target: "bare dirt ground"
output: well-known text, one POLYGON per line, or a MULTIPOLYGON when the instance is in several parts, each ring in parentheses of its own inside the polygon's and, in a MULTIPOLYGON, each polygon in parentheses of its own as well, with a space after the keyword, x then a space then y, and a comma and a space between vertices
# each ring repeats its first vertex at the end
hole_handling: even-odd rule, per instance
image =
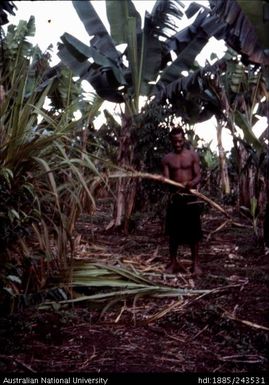
MULTIPOLYGON (((268 368, 269 319, 268 314, 268 258, 262 248, 257 246, 250 226, 240 228, 228 225, 208 238, 209 234, 224 222, 224 217, 210 209, 203 217, 204 239, 201 246, 201 259, 204 273, 199 279, 187 274, 170 275, 165 273, 165 267, 169 260, 167 243, 159 218, 151 219, 145 218, 133 232, 128 235, 106 233, 107 217, 105 210, 98 210, 95 219, 83 215, 77 226, 78 258, 132 269, 154 279, 154 282, 176 287, 210 290, 208 294, 182 298, 166 298, 138 297, 119 300, 105 310, 105 302, 97 306, 86 302, 82 304, 56 310, 40 310, 36 307, 27 308, 8 316, 0 316, 0 373, 11 373, 77 372, 86 373, 160 373, 164 372, 205 373, 266 373, 268 368)), ((181 248, 181 257, 187 268, 191 265, 188 248, 181 248)))

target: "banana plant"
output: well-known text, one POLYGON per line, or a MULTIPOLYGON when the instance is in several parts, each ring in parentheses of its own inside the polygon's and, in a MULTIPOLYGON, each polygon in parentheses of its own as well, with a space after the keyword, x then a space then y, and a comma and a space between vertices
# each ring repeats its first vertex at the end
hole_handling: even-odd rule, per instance
MULTIPOLYGON (((252 2, 248 2, 241 0, 236 0, 230 1, 228 6, 226 1, 220 1, 216 2, 210 0, 210 4, 213 14, 217 19, 225 28, 223 36, 228 45, 234 49, 240 56, 242 63, 247 66, 251 65, 259 72, 254 81, 250 97, 251 105, 246 106, 246 98, 242 98, 238 93, 238 87, 243 84, 240 71, 235 70, 234 77, 234 86, 233 91, 237 93, 237 106, 239 111, 235 111, 235 122, 243 129, 246 143, 256 150, 260 155, 259 166, 256 173, 256 179, 261 175, 261 167, 269 157, 268 146, 262 145, 268 136, 268 127, 259 139, 253 135, 252 126, 255 121, 254 107, 258 105, 258 113, 267 117, 267 127, 269 124, 269 96, 268 92, 269 88, 269 56, 268 52, 269 44, 269 37, 268 33, 269 21, 269 0, 261 0, 255 1, 255 7, 252 2), (258 97, 262 87, 263 97, 258 97)), ((261 211, 264 211, 264 241, 268 244, 269 240, 268 226, 265 225, 269 221, 268 210, 262 207, 261 211)), ((265 182, 265 188, 266 192, 259 194, 266 197, 268 208, 269 186, 268 182, 265 182)), ((268 162, 265 166, 264 178, 268 181, 269 171, 268 162)), ((253 201, 250 200, 250 207, 253 201)), ((262 206, 266 204, 263 202, 262 206)))
MULTIPOLYGON (((264 141, 268 135, 268 128, 259 139, 254 134, 252 128, 255 122, 255 110, 258 105, 258 113, 267 116, 269 126, 269 103, 268 96, 269 82, 268 73, 269 57, 268 53, 269 43, 268 27, 269 23, 269 1, 257 0, 254 7, 252 2, 237 0, 226 1, 222 0, 217 1, 209 0, 209 7, 196 5, 192 8, 200 7, 201 12, 207 12, 207 18, 202 27, 205 31, 209 29, 214 37, 224 39, 227 45, 235 51, 236 61, 232 63, 223 59, 215 63, 214 68, 206 66, 203 70, 197 70, 185 78, 180 78, 165 86, 157 96, 162 101, 168 98, 169 102, 173 104, 175 109, 181 114, 182 106, 186 106, 183 113, 189 118, 197 119, 200 111, 207 111, 207 117, 214 115, 228 121, 230 127, 235 135, 234 126, 235 124, 243 130, 245 145, 251 147, 262 157, 268 158, 268 148, 266 156, 266 147, 264 141), (223 94, 220 78, 227 75, 227 63, 228 65, 230 94, 233 100, 223 94), (188 91, 188 84, 192 84, 193 94, 188 91), (184 103, 184 99, 189 101, 189 109, 184 103), (226 111, 226 117, 223 116, 222 111, 226 111)), ((268 182, 265 196, 269 197, 268 182)), ((236 149, 239 145, 235 137, 234 143, 236 149)), ((268 167, 265 176, 268 180, 269 173, 268 167)), ((268 242, 269 234, 267 229, 266 237, 268 242)))
POLYGON ((111 34, 108 33, 102 21, 96 12, 91 2, 72 2, 91 39, 89 47, 74 37, 66 33, 62 37, 63 44, 59 46, 59 56, 64 64, 68 66, 82 79, 89 81, 102 98, 117 103, 125 103, 128 113, 138 113, 140 95, 149 95, 150 83, 155 81, 160 72, 166 65, 171 58, 165 42, 173 30, 173 26, 170 20, 172 16, 180 20, 183 15, 181 11, 183 4, 179 1, 171 0, 164 2, 158 0, 150 15, 146 12, 143 30, 141 26, 141 17, 130 0, 117 1, 109 0, 106 4, 107 15, 110 25, 111 34), (119 52, 119 45, 125 44, 126 48, 123 52, 119 52), (160 40, 161 35, 165 41, 160 40))
MULTIPOLYGON (((191 3, 187 11, 188 15, 193 16, 197 11, 200 19, 199 29, 203 31, 204 37, 209 34, 217 39, 224 39, 227 45, 240 55, 241 62, 246 65, 251 64, 257 67, 261 66, 267 85, 267 90, 269 85, 268 74, 269 54, 268 56, 269 40, 268 33, 269 19, 268 15, 269 1, 257 0, 254 8, 252 2, 242 0, 231 0, 228 2, 225 0, 209 0, 209 7, 203 4, 191 3)), ((225 72, 225 60, 220 59, 212 66, 207 65, 202 69, 196 66, 189 67, 189 76, 179 76, 168 84, 164 84, 160 78, 159 82, 159 86, 156 90, 156 98, 162 103, 168 99, 173 106, 175 111, 186 120, 192 124, 196 121, 201 121, 206 120, 220 112, 222 108, 217 96, 211 88, 209 80, 221 73, 225 72)), ((198 16, 191 27, 197 23, 198 16)))
MULTIPOLYGON (((143 31, 141 27, 141 20, 132 2, 126 1, 106 1, 108 19, 110 23, 111 35, 109 35, 90 2, 74 2, 74 6, 87 31, 92 38, 89 47, 67 33, 62 38, 63 43, 60 47, 59 55, 62 61, 72 69, 80 78, 88 80, 102 97, 108 100, 124 104, 122 131, 118 158, 121 166, 130 166, 132 161, 132 131, 136 130, 135 115, 139 112, 138 103, 140 95, 155 95, 155 102, 164 103, 167 99, 174 107, 174 111, 190 124, 208 119, 212 116, 221 112, 223 105, 215 92, 212 77, 221 74, 226 68, 224 60, 220 60, 214 65, 200 69, 195 62, 195 58, 211 36, 224 40, 242 55, 242 60, 260 65, 269 63, 265 36, 261 45, 258 38, 261 29, 257 30, 249 21, 244 12, 250 12, 254 9, 243 10, 235 0, 228 3, 224 1, 210 1, 210 7, 192 2, 185 13, 189 17, 195 17, 190 27, 180 29, 180 21, 182 17, 182 4, 177 1, 157 1, 151 13, 146 13, 143 31), (171 29, 171 15, 178 18, 178 30, 173 34, 171 29), (118 44, 128 44, 124 52, 118 52, 118 44), (246 36, 246 30, 253 44, 249 45, 246 36), (171 52, 176 53, 176 58, 172 61, 171 52)), ((120 224, 127 211, 123 204, 125 200, 121 193, 130 201, 130 197, 125 193, 128 186, 120 187, 119 192, 115 223, 120 224)), ((257 5, 259 12, 258 19, 262 22, 261 15, 266 22, 262 25, 264 31, 267 26, 266 5, 262 10, 263 2, 258 0, 257 5)))
MULTIPOLYGON (((195 58, 207 42, 210 36, 202 31, 200 27, 207 17, 205 13, 197 15, 192 26, 186 28, 180 27, 184 14, 184 3, 178 0, 156 1, 151 13, 145 12, 144 25, 142 29, 141 17, 131 0, 106 0, 106 7, 107 16, 110 26, 110 35, 90 1, 73 2, 74 7, 87 32, 91 38, 89 46, 83 43, 73 36, 66 33, 61 37, 63 43, 59 45, 59 56, 62 62, 72 70, 74 74, 83 80, 87 80, 94 88, 99 96, 106 100, 123 105, 121 131, 118 150, 118 165, 122 167, 132 167, 134 140, 134 134, 137 130, 137 123, 136 118, 140 111, 139 101, 141 96, 149 97, 177 78, 194 63, 195 58), (171 51, 175 53, 175 57, 171 55, 171 51), (122 51, 121 46, 125 47, 122 51)), ((114 226, 122 226, 127 221, 133 205, 135 186, 130 186, 131 181, 119 181, 117 201, 114 222, 114 226)))

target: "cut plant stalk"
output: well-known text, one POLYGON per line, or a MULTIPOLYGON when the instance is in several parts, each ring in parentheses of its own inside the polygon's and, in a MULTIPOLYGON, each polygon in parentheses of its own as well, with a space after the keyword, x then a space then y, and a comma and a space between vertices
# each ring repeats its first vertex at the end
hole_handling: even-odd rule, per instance
MULTIPOLYGON (((183 184, 164 177, 160 175, 140 172, 133 170, 132 171, 128 170, 120 170, 122 171, 113 172, 106 177, 111 178, 139 178, 153 180, 157 182, 163 183, 175 186, 181 188, 186 188, 183 184)), ((231 223, 237 226, 242 227, 240 223, 235 222, 227 211, 222 207, 214 201, 198 191, 194 189, 189 189, 188 191, 195 196, 204 201, 214 208, 219 211, 231 221, 231 223)), ((94 180, 100 180, 100 177, 95 177, 94 180)))

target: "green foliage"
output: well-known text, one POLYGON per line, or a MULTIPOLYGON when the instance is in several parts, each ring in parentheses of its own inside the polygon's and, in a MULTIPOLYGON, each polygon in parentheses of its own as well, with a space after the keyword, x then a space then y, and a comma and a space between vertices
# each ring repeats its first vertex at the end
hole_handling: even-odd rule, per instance
POLYGON ((58 75, 57 81, 54 81, 51 90, 48 95, 51 101, 50 106, 52 112, 60 112, 63 110, 68 108, 69 113, 72 118, 74 112, 81 108, 83 111, 83 102, 86 103, 84 100, 84 92, 81 86, 81 82, 74 82, 72 78, 72 73, 65 68, 60 68, 60 76, 58 75))
POLYGON ((199 27, 207 18, 207 13, 196 15, 195 24, 182 30, 180 22, 184 14, 183 10, 184 4, 178 0, 156 1, 151 13, 146 12, 144 20, 144 28, 141 27, 141 18, 132 1, 128 0, 117 1, 107 0, 106 5, 107 16, 110 24, 110 35, 105 27, 90 1, 84 2, 73 1, 77 13, 89 35, 94 37, 90 40, 90 47, 84 44, 72 36, 66 33, 61 37, 63 44, 59 44, 59 56, 64 64, 70 68, 77 76, 90 82, 100 96, 105 99, 117 103, 125 103, 129 114, 137 114, 139 110, 139 98, 142 94, 147 97, 157 93, 171 81, 182 77, 182 71, 187 70, 192 66, 196 57, 211 36, 199 27), (126 48, 122 54, 118 44, 126 44, 126 48), (170 55, 171 50, 175 52, 177 56, 175 59, 170 55))
POLYGON ((214 170, 214 169, 218 167, 218 158, 217 154, 210 149, 210 143, 206 144, 203 144, 202 147, 198 149, 200 157, 202 168, 205 169, 209 170, 210 172, 214 170))
MULTIPOLYGON (((93 206, 94 200, 87 186, 88 182, 82 170, 87 170, 88 179, 97 173, 94 164, 86 153, 82 153, 73 134, 74 123, 63 116, 59 123, 54 121, 40 109, 42 105, 40 98, 33 106, 28 99, 19 108, 16 104, 17 97, 10 115, 9 108, 1 111, 1 134, 0 175, 1 180, 0 197, 0 240, 3 268, 14 269, 13 263, 9 268, 6 264, 9 259, 7 252, 13 248, 12 257, 14 259, 14 249, 16 245, 18 254, 16 263, 20 266, 20 273, 19 278, 22 282, 20 290, 26 290, 24 277, 28 269, 33 269, 32 263, 25 265, 25 253, 34 263, 36 271, 31 283, 27 285, 27 290, 37 289, 45 284, 47 271, 42 266, 44 257, 47 262, 52 261, 61 269, 67 263, 72 245, 71 235, 77 216, 86 200, 93 206), (47 135, 44 129, 44 122, 41 128, 37 125, 34 130, 34 124, 39 113, 47 122, 47 135), (33 252, 31 246, 33 242, 37 242, 33 252)), ((44 102, 44 94, 48 93, 49 85, 41 97, 44 102)), ((24 77, 18 87, 24 88, 24 77)), ((4 106, 9 104, 6 99, 4 106)))
MULTIPOLYGON (((106 302, 110 300, 118 301, 124 298, 132 296, 136 298, 145 296, 162 297, 176 297, 190 296, 209 293, 209 290, 184 289, 171 287, 154 283, 154 281, 148 279, 138 272, 133 272, 121 267, 115 267, 107 265, 87 263, 75 263, 71 278, 68 274, 66 281, 73 287, 77 298, 65 300, 61 300, 57 302, 47 302, 40 306, 41 309, 53 308, 68 304, 74 304, 84 302, 106 302), (104 288, 102 291, 98 290, 100 287, 104 288)), ((108 304, 101 313, 104 313, 111 303, 108 304)))
POLYGON ((161 169, 161 159, 164 153, 168 151, 170 146, 169 141, 168 134, 171 123, 172 125, 173 116, 171 115, 170 106, 166 105, 162 106, 155 103, 147 103, 142 109, 140 114, 136 116, 136 128, 133 132, 135 146, 134 149, 134 163, 138 169, 143 169, 149 172, 159 172, 161 169))
POLYGON ((97 132, 96 130, 93 134, 96 144, 98 144, 97 155, 103 159, 107 159, 110 163, 117 164, 117 155, 119 144, 120 138, 121 126, 114 117, 108 110, 104 110, 104 115, 106 119, 106 123, 103 124, 97 132))
POLYGON ((42 56, 44 67, 39 66, 39 70, 49 70, 49 57, 36 55, 40 51, 26 44, 27 50, 22 50, 25 44, 24 37, 20 40, 18 36, 25 36, 33 30, 33 24, 20 23, 18 29, 10 25, 9 34, 13 33, 19 45, 12 45, 9 52, 9 39, 4 40, 5 54, 2 58, 1 65, 2 71, 1 80, 6 93, 0 103, 0 273, 0 304, 4 301, 5 294, 11 296, 38 290, 46 285, 52 274, 57 274, 71 262, 74 251, 72 235, 76 220, 83 207, 94 207, 94 199, 88 187, 93 176, 98 174, 90 155, 82 149, 78 134, 82 135, 87 119, 93 119, 93 111, 90 115, 90 104, 86 107, 82 99, 82 108, 89 113, 78 120, 74 120, 74 112, 78 107, 77 96, 79 92, 78 83, 75 87, 70 72, 65 70, 44 84, 41 72, 36 71, 38 60, 42 56), (62 105, 57 104, 53 110, 45 111, 44 104, 52 89, 56 92, 57 83, 62 105), (13 72, 4 65, 14 58, 13 72))
POLYGON ((5 36, 2 30, 2 38, 1 40, 2 48, 0 66, 1 84, 8 88, 15 84, 20 73, 24 71, 28 71, 29 82, 31 83, 31 79, 37 77, 35 65, 37 58, 41 56, 41 52, 38 46, 33 46, 27 39, 35 34, 35 20, 33 16, 31 16, 28 22, 21 20, 17 26, 13 25, 9 25, 5 36), (32 67, 29 67, 31 57, 33 60, 32 67))
POLYGON ((17 54, 19 49, 21 55, 27 58, 31 57, 35 49, 30 42, 27 41, 27 37, 31 37, 35 35, 35 19, 32 15, 27 23, 25 20, 20 20, 17 26, 13 25, 8 25, 8 32, 5 41, 8 46, 9 50, 9 58, 14 58, 17 54))
POLYGON ((267 97, 266 86, 266 82, 261 69, 250 65, 246 66, 241 63, 239 58, 233 50, 229 49, 225 55, 226 61, 226 70, 221 77, 221 81, 225 88, 227 100, 230 106, 229 113, 227 112, 226 120, 230 120, 243 130, 245 142, 252 146, 259 154, 263 151, 264 145, 260 139, 256 137, 253 131, 254 124, 258 121, 257 115, 257 105, 260 104, 262 99, 267 97))

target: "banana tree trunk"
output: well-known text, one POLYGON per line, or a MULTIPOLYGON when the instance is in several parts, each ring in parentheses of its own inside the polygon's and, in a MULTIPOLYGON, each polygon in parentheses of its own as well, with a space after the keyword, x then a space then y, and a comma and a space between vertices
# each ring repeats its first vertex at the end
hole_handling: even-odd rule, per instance
MULTIPOLYGON (((114 211, 113 226, 115 228, 124 230, 125 233, 128 233, 129 222, 133 209, 136 195, 137 187, 137 182, 138 181, 124 178, 119 178, 117 182, 116 193, 116 199, 114 211)), ((127 169, 132 169, 134 153, 134 146, 132 142, 132 122, 131 118, 124 115, 122 123, 122 133, 119 142, 118 166, 127 169)))
POLYGON ((220 174, 220 181, 222 194, 226 195, 230 194, 230 183, 229 179, 227 163, 225 154, 224 149, 222 143, 222 126, 221 122, 218 122, 217 127, 217 139, 219 156, 220 174))
MULTIPOLYGON (((266 194, 267 200, 264 214, 263 233, 264 243, 266 247, 269 247, 269 146, 267 146, 267 159, 265 169, 265 176, 266 190, 266 194)), ((269 141, 269 103, 268 101, 267 108, 267 132, 266 130, 267 136, 267 141, 269 141)))
POLYGON ((267 203, 266 206, 265 212, 264 225, 264 229, 263 227, 264 233, 264 242, 265 246, 269 248, 269 203, 267 203))
POLYGON ((249 155, 248 153, 242 144, 239 145, 241 160, 241 168, 239 176, 239 205, 244 206, 250 208, 251 204, 251 199, 256 196, 256 178, 258 170, 253 168, 255 167, 251 164, 248 164, 248 159, 249 155))

